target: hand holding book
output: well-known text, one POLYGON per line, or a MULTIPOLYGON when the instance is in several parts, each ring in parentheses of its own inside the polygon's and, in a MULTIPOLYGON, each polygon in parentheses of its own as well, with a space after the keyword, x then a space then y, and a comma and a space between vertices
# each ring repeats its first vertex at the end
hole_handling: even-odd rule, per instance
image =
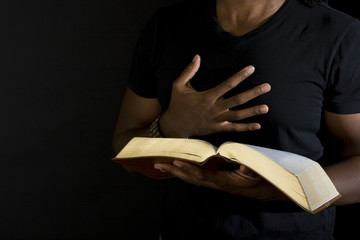
POLYGON ((223 143, 218 149, 206 141, 191 139, 151 138, 133 138, 113 160, 131 168, 149 177, 158 179, 176 176, 190 183, 213 188, 219 190, 263 200, 280 199, 286 199, 284 195, 308 212, 315 213, 328 206, 341 196, 321 166, 315 161, 299 155, 287 152, 255 146, 232 142, 223 143), (238 167, 229 170, 229 165, 238 167), (251 171, 256 172, 259 176, 254 175, 251 171), (154 166, 161 170, 154 169, 154 166))
POLYGON ((260 200, 290 200, 285 195, 272 185, 267 182, 260 176, 244 165, 240 165, 237 169, 222 171, 224 170, 208 170, 187 162, 178 160, 174 160, 173 164, 167 163, 155 163, 154 167, 160 171, 169 173, 181 179, 186 182, 200 186, 207 187, 217 190, 233 194, 240 195, 260 200))

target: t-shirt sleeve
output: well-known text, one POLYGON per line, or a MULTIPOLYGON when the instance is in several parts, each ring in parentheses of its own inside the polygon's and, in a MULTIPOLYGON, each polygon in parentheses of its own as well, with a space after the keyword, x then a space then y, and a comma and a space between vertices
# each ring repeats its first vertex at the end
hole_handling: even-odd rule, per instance
POLYGON ((325 96, 324 108, 328 111, 340 114, 347 114, 360 113, 360 21, 356 20, 355 21, 348 30, 340 44, 332 65, 332 69, 329 80, 325 96))
POLYGON ((128 82, 128 86, 133 92, 142 97, 149 98, 156 98, 158 94, 157 93, 157 87, 155 75, 156 70, 154 57, 155 47, 157 35, 157 30, 158 20, 155 14, 150 20, 145 27, 140 35, 135 48, 130 69, 128 82))

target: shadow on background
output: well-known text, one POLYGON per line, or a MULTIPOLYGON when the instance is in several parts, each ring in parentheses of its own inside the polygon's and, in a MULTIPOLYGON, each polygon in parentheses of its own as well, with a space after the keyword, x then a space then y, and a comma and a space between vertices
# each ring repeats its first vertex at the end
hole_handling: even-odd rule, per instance
POLYGON ((140 0, 73 0, 35 1, 16 0, 0 2, 0 61, 1 65, 0 106, 1 111, 0 166, 0 239, 150 239, 156 229, 157 214, 156 209, 157 189, 150 180, 130 176, 123 171, 120 166, 110 161, 113 154, 111 146, 112 136, 127 76, 130 60, 137 36, 145 23, 158 6, 167 4, 171 2, 163 0, 152 1, 140 0))
MULTIPOLYGON (((1 65, 0 102, 1 115, 0 128, 0 239, 156 239, 158 215, 158 206, 161 184, 141 177, 130 176, 123 171, 120 166, 110 161, 113 154, 111 147, 112 136, 127 76, 132 53, 138 34, 145 23, 157 7, 180 1, 158 0, 154 1, 142 0, 73 0, 35 1, 15 0, 0 2, 0 61, 1 65)), ((337 232, 340 236, 343 231, 355 230, 355 226, 349 224, 345 217, 349 212, 360 209, 356 206, 342 207, 339 213, 339 226, 337 232)), ((355 15, 354 8, 349 7, 344 5, 337 7, 355 15)))

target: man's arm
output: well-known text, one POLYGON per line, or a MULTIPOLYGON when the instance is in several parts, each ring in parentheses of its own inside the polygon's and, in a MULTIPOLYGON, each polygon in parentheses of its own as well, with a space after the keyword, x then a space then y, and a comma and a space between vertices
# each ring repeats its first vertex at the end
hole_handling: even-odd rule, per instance
MULTIPOLYGON (((333 204, 340 205, 345 205, 360 202, 360 114, 354 114, 344 115, 325 112, 325 118, 328 129, 339 141, 343 154, 343 159, 339 159, 339 163, 326 167, 325 170, 342 196, 342 197, 333 204)), ((155 164, 155 168, 161 171, 167 172, 189 183, 210 188, 221 191, 267 201, 272 200, 284 200, 288 201, 289 199, 271 185, 254 177, 245 178, 242 170, 240 169, 233 171, 209 171, 185 162, 175 160, 173 164, 159 163, 155 164)))
POLYGON ((123 100, 114 136, 113 147, 116 153, 120 151, 126 144, 132 138, 136 136, 149 136, 148 129, 152 122, 161 114, 160 125, 162 132, 168 137, 179 137, 202 136, 217 132, 232 131, 241 132, 260 129, 259 123, 234 123, 235 121, 242 120, 257 115, 267 113, 268 109, 266 105, 255 106, 240 110, 229 110, 232 108, 243 104, 257 97, 270 91, 270 85, 265 83, 227 99, 221 97, 226 93, 234 88, 254 72, 254 68, 251 66, 246 67, 219 85, 206 91, 198 92, 191 87, 191 80, 200 67, 200 56, 196 55, 192 63, 187 66, 183 72, 174 82, 169 107, 167 111, 162 113, 161 106, 156 98, 144 98, 139 96, 129 89, 126 90, 123 100))
POLYGON ((122 103, 114 135, 113 142, 113 148, 115 153, 118 153, 132 138, 136 136, 141 137, 149 137, 149 131, 148 129, 151 124, 161 112, 161 106, 156 98, 144 98, 136 94, 128 88, 125 92, 122 103))
POLYGON ((325 120, 329 130, 339 141, 342 152, 343 159, 340 159, 338 163, 325 168, 325 170, 342 196, 335 204, 342 205, 360 202, 360 114, 336 114, 328 112, 325 112, 325 120))
POLYGON ((134 137, 144 136, 149 137, 149 127, 156 118, 161 115, 160 121, 160 128, 167 137, 179 137, 200 136, 218 132, 231 131, 242 132, 256 130, 260 128, 259 123, 236 123, 236 121, 241 120, 257 115, 267 113, 268 109, 267 105, 260 105, 238 110, 231 110, 231 108, 241 105, 257 97, 270 91, 270 85, 265 83, 227 99, 223 99, 223 95, 234 88, 254 72, 254 68, 251 66, 246 67, 219 85, 206 91, 198 92, 191 87, 191 79, 196 73, 200 66, 200 56, 197 55, 192 62, 174 82, 169 107, 166 112, 162 112, 161 106, 157 98, 146 98, 139 96, 128 88, 125 92, 113 140, 113 148, 116 154, 134 137))

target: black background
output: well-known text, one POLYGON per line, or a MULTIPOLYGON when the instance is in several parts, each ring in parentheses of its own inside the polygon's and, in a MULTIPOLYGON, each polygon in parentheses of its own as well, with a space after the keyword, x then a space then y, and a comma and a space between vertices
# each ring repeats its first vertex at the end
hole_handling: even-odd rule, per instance
MULTIPOLYGON (((140 177, 129 176, 120 166, 110 161, 113 154, 111 146, 112 136, 120 105, 133 49, 139 32, 156 8, 180 1, 176 0, 51 0, 44 1, 10 0, 0 2, 0 208, 0 239, 155 239, 158 216, 159 188, 157 182, 140 177)), ((358 215, 359 205, 339 208, 336 235, 342 237, 345 231, 355 234, 357 230, 354 222, 347 218, 349 214, 358 215)), ((354 16, 360 17, 354 2, 332 0, 331 5, 354 16)))

